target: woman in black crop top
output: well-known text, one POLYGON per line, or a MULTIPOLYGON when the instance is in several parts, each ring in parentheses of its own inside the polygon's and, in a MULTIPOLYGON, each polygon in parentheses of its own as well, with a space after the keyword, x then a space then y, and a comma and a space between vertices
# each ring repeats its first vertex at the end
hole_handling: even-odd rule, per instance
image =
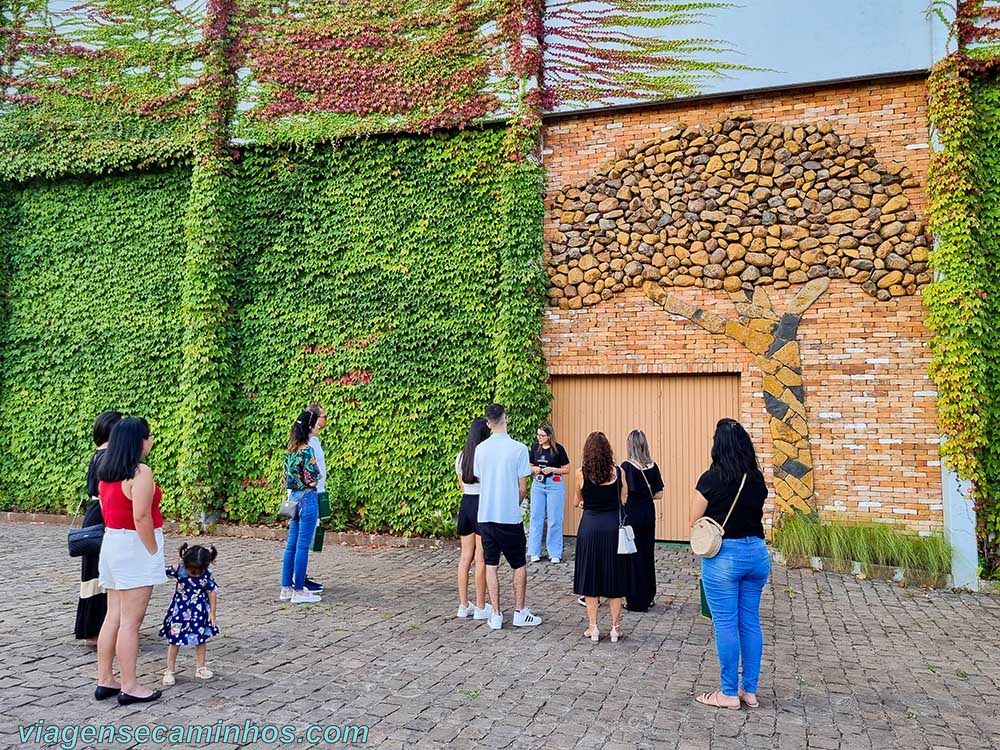
POLYGON ((697 702, 714 707, 738 709, 742 703, 750 707, 758 706, 756 695, 761 664, 763 641, 759 614, 762 591, 769 577, 770 562, 763 531, 763 508, 768 492, 751 440, 745 429, 736 420, 724 419, 717 423, 711 456, 711 466, 699 479, 691 509, 691 523, 705 514, 724 526, 722 547, 715 557, 702 559, 702 579, 714 626, 721 673, 721 690, 696 695, 697 702), (742 660, 742 682, 739 676, 742 660))
POLYGON ((594 432, 589 435, 585 443, 582 467, 576 471, 576 506, 583 508, 584 512, 578 529, 574 576, 574 592, 584 597, 589 621, 589 626, 583 635, 596 643, 600 637, 597 620, 599 599, 603 596, 608 599, 612 623, 610 634, 613 643, 622 636, 620 623, 622 599, 627 594, 628 578, 628 556, 618 554, 618 533, 622 486, 621 472, 614 462, 611 446, 603 432, 594 432))

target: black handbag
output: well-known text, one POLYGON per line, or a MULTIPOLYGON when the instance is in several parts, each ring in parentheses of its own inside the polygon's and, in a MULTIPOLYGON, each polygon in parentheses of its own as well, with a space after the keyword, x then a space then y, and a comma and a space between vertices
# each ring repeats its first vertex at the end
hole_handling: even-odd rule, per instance
POLYGON ((71 527, 67 536, 69 556, 74 557, 99 555, 106 526, 102 523, 79 528, 73 528, 80 509, 71 521, 71 527))

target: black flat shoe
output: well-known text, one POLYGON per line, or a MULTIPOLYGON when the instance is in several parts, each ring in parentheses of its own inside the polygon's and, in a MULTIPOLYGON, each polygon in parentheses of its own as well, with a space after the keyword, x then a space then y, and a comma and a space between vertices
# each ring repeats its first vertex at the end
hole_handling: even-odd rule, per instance
POLYGON ((135 703, 143 703, 157 701, 161 696, 161 690, 155 690, 152 694, 146 697, 137 697, 121 692, 118 695, 118 701, 119 705, 127 705, 135 703))
POLYGON ((121 692, 120 688, 116 688, 101 686, 96 686, 94 697, 97 701, 102 701, 115 696, 121 692))

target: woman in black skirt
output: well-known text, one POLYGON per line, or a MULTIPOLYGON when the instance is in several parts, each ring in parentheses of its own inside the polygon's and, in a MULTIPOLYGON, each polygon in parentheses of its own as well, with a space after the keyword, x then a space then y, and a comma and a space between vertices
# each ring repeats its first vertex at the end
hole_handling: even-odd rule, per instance
MULTIPOLYGON (((81 558, 82 564, 80 592, 75 627, 75 638, 84 641, 89 645, 96 646, 96 640, 104 621, 107 608, 107 595, 98 583, 99 552, 81 558)), ((97 447, 90 461, 87 472, 87 491, 91 501, 83 516, 82 523, 83 527, 104 523, 98 496, 98 469, 105 452, 112 427, 122 418, 121 412, 107 411, 102 413, 96 418, 93 429, 93 439, 97 447)))
POLYGON ((656 513, 654 504, 662 496, 664 485, 659 468, 652 460, 645 432, 633 429, 627 437, 628 460, 621 467, 627 487, 627 518, 634 531, 637 554, 631 556, 630 580, 625 607, 630 611, 645 612, 653 605, 656 591, 656 583, 654 557, 656 513))
POLYGON ((575 559, 574 591, 585 598, 589 626, 582 636, 598 642, 600 635, 597 621, 599 598, 608 598, 612 624, 609 638, 616 643, 622 636, 620 621, 623 598, 628 590, 628 562, 625 555, 618 555, 618 534, 623 484, 620 471, 614 462, 611 446, 606 436, 600 432, 592 432, 585 443, 581 468, 576 471, 576 506, 585 509, 578 529, 575 559))

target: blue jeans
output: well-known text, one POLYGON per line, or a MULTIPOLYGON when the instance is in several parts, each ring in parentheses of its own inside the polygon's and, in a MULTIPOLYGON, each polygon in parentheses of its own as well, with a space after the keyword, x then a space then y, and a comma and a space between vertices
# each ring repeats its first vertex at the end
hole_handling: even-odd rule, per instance
POLYGON ((760 605, 763 589, 769 577, 770 561, 765 541, 757 536, 739 539, 723 539, 721 548, 715 558, 702 558, 702 579, 714 626, 721 673, 721 691, 728 696, 738 695, 740 661, 742 656, 742 690, 756 694, 760 671, 763 643, 760 621, 760 605))
POLYGON ((559 481, 555 481, 555 476, 550 476, 543 482, 536 480, 532 483, 530 494, 530 510, 528 554, 533 557, 541 557, 543 527, 547 519, 548 529, 546 537, 546 548, 550 558, 561 558, 563 553, 563 511, 565 492, 565 476, 560 476, 559 481))
POLYGON ((297 517, 291 520, 289 527, 286 547, 284 552, 281 582, 283 588, 291 587, 301 591, 304 587, 309 553, 318 520, 318 495, 314 489, 300 492, 292 492, 292 499, 299 498, 297 517))

